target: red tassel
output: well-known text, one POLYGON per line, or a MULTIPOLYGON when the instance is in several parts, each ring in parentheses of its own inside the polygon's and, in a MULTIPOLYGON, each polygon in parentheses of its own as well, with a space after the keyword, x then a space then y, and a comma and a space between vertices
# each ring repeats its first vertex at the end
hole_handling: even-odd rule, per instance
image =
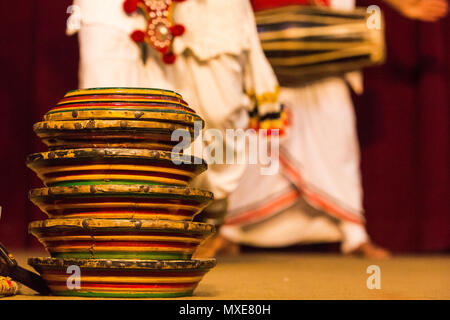
POLYGON ((168 53, 169 49, 169 47, 167 46, 165 47, 159 48, 158 50, 164 55, 166 55, 168 53))
POLYGON ((135 30, 131 35, 132 40, 138 43, 143 42, 145 39, 145 33, 143 31, 139 30, 135 30))
POLYGON ((124 11, 128 14, 134 13, 137 9, 138 5, 138 0, 125 0, 124 4, 123 2, 123 7, 124 11))
POLYGON ((185 32, 185 28, 184 26, 180 24, 177 24, 170 27, 171 34, 175 37, 183 35, 185 32))
POLYGON ((172 53, 168 53, 163 55, 163 62, 167 64, 173 64, 175 62, 176 58, 176 56, 172 53))

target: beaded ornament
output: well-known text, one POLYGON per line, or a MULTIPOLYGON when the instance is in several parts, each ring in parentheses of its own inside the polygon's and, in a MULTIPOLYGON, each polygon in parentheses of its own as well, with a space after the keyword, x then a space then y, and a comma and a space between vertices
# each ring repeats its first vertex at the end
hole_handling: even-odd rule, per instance
POLYGON ((143 59, 145 63, 147 53, 145 44, 160 52, 164 63, 171 64, 175 63, 176 57, 172 49, 173 42, 175 38, 184 34, 185 28, 183 25, 174 23, 172 17, 173 8, 175 3, 186 1, 184 0, 126 0, 123 5, 124 11, 128 14, 132 14, 138 12, 144 15, 147 22, 147 27, 145 31, 141 30, 136 30, 131 34, 131 38, 137 43, 140 44, 143 51, 143 59))

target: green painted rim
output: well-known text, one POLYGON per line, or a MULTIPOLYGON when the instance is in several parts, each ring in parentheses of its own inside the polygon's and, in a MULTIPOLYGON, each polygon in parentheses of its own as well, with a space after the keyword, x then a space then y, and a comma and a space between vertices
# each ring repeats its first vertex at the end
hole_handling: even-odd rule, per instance
POLYGON ((72 291, 56 291, 52 293, 56 296, 68 296, 91 297, 96 297, 103 298, 101 297, 110 298, 173 298, 190 296, 194 295, 192 290, 183 292, 171 293, 118 293, 96 292, 81 292, 74 290, 72 291))
POLYGON ((185 186, 182 184, 166 183, 162 183, 150 182, 139 180, 118 180, 108 179, 111 181, 97 180, 75 180, 63 182, 48 184, 49 187, 58 187, 71 186, 94 185, 156 185, 160 185, 164 186, 168 185, 173 186, 185 186))

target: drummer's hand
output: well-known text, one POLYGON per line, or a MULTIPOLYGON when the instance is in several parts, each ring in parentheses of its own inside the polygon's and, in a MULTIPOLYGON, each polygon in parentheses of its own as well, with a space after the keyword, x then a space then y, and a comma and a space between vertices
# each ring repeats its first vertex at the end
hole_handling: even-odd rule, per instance
POLYGON ((395 8, 403 15, 408 18, 428 22, 435 22, 442 18, 446 16, 448 12, 448 4, 447 0, 398 0, 396 1, 386 1, 389 2, 397 2, 392 6, 395 8))

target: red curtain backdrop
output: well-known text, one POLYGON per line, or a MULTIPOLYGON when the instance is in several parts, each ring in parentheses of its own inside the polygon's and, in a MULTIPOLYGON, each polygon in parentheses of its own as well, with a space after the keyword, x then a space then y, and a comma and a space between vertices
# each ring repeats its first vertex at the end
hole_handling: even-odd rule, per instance
POLYGON ((13 3, 9 1, 0 1, 0 63, 2 72, 0 90, 1 111, 0 124, 0 204, 3 208, 0 224, 0 241, 8 247, 27 247, 36 243, 33 237, 27 235, 27 226, 30 221, 46 218, 27 198, 28 189, 38 187, 42 184, 25 165, 26 156, 30 153, 47 150, 35 135, 32 129, 33 123, 38 122, 46 111, 52 106, 69 90, 77 87, 78 50, 76 37, 66 37, 65 32, 67 9, 71 4, 70 0, 18 0, 13 3))
POLYGON ((386 65, 365 70, 365 95, 355 98, 362 152, 362 170, 368 231, 377 242, 396 251, 434 251, 448 249, 450 245, 450 226, 449 131, 450 83, 449 79, 450 47, 450 27, 448 18, 439 23, 421 23, 408 20, 383 5, 381 1, 365 0, 358 3, 362 5, 378 4, 385 12, 388 53, 386 65))
MULTIPOLYGON (((449 19, 436 24, 426 24, 406 20, 384 6, 387 23, 388 60, 384 66, 365 70, 365 94, 355 98, 362 151, 362 168, 368 231, 375 241, 397 252, 441 251, 450 249, 449 158, 449 60, 449 19)), ((1 111, 0 124, 0 204, 3 208, 0 224, 0 241, 10 248, 24 248, 36 245, 36 241, 26 234, 28 222, 46 217, 26 198, 29 188, 41 186, 40 182, 25 165, 26 154, 46 150, 32 132, 32 125, 69 90, 76 88, 78 59, 77 38, 65 36, 66 11, 71 0, 16 0, 13 5, 6 1, 0 1, 0 64, 2 72, 0 90, 1 111)), ((361 1, 361 5, 372 5, 379 1, 361 1)))

